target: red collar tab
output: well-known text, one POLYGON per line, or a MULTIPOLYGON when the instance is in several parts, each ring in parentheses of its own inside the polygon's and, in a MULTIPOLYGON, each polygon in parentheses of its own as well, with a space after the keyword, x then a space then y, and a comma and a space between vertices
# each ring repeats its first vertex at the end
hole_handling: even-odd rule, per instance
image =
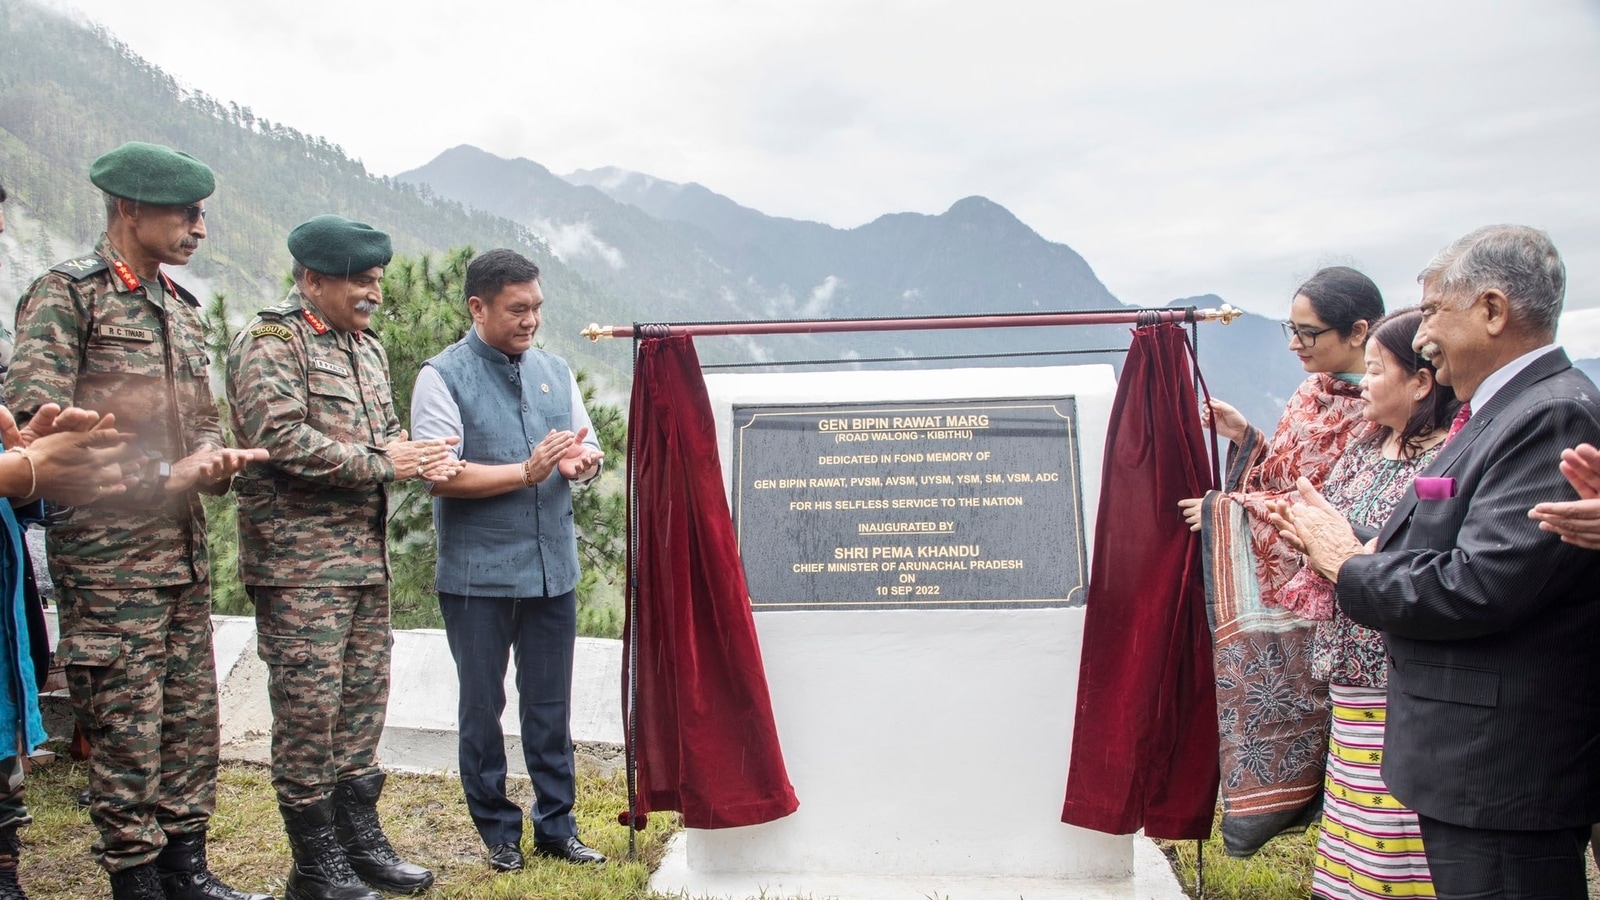
POLYGON ((115 259, 111 261, 111 269, 128 291, 138 290, 141 285, 140 281, 122 259, 115 259))
POLYGON ((318 336, 325 334, 329 331, 329 327, 313 312, 309 309, 302 308, 302 312, 303 316, 318 336))

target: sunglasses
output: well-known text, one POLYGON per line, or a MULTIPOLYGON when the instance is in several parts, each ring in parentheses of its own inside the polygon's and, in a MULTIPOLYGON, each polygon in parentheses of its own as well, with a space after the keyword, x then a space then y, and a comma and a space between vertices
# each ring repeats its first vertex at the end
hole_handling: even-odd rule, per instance
POLYGON ((196 205, 186 205, 180 209, 187 222, 193 224, 206 218, 206 211, 203 207, 196 205))

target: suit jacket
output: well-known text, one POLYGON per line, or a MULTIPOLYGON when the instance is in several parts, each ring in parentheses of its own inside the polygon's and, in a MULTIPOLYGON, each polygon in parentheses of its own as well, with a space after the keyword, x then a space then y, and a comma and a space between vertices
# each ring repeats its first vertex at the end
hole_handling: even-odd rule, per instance
POLYGON ((1600 444, 1600 390, 1557 349, 1537 359, 1497 392, 1441 452, 1423 476, 1455 478, 1456 494, 1451 499, 1422 501, 1413 489, 1379 533, 1378 553, 1349 559, 1338 576, 1337 599, 1353 621, 1382 630, 1389 648, 1388 718, 1382 772, 1394 797, 1423 815, 1464 827, 1514 830, 1553 829, 1600 822, 1600 553, 1563 543, 1526 515, 1539 502, 1575 499, 1575 492, 1557 469, 1561 450, 1583 442, 1600 444))

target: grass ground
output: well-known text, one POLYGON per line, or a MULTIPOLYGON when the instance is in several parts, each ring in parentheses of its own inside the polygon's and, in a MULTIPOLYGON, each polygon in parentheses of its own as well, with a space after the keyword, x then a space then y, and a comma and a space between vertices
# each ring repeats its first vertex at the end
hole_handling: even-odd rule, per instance
MULTIPOLYGON (((426 896, 443 900, 511 900, 515 898, 560 898, 564 900, 654 900, 647 883, 677 825, 670 816, 652 815, 649 828, 638 835, 639 861, 626 861, 627 831, 616 822, 627 801, 622 776, 605 778, 590 774, 580 775, 577 814, 582 837, 614 861, 603 867, 579 867, 529 856, 529 867, 519 875, 492 875, 454 777, 393 774, 379 805, 384 827, 402 856, 433 869, 438 882, 426 896)), ((87 852, 96 835, 86 813, 73 800, 86 781, 85 765, 62 758, 34 769, 27 778, 28 804, 36 822, 23 831, 22 881, 32 900, 102 900, 110 896, 106 878, 87 852)), ((236 887, 280 895, 290 858, 266 769, 256 764, 224 764, 219 777, 217 813, 211 823, 211 868, 236 887)), ((1203 851, 1206 900, 1290 900, 1308 897, 1315 833, 1314 829, 1306 834, 1281 836, 1248 861, 1226 858, 1216 832, 1203 851)), ((1195 842, 1161 843, 1186 890, 1195 898, 1195 842)), ((1590 862, 1591 897, 1600 897, 1600 874, 1590 862)), ((520 802, 527 804, 527 785, 522 782, 520 802)))
MULTIPOLYGON (((470 821, 458 781, 454 777, 393 774, 378 807, 387 832, 400 855, 434 870, 438 881, 426 896, 443 900, 508 900, 512 898, 570 898, 574 900, 641 900, 648 897, 648 873, 659 863, 667 840, 677 827, 670 816, 653 815, 648 829, 639 834, 639 861, 626 862, 627 832, 616 820, 627 804, 622 778, 580 777, 577 812, 581 837, 614 861, 602 867, 581 867, 531 856, 523 873, 496 876, 487 868, 484 849, 470 821)), ((27 777, 27 799, 35 823, 22 831, 21 880, 31 900, 102 900, 110 895, 107 878, 87 852, 96 835, 86 811, 77 807, 73 796, 87 783, 85 765, 58 757, 56 761, 36 768, 27 777)), ((250 764, 226 764, 219 777, 217 810, 209 834, 211 868, 237 888, 280 895, 291 859, 266 768, 250 764)))

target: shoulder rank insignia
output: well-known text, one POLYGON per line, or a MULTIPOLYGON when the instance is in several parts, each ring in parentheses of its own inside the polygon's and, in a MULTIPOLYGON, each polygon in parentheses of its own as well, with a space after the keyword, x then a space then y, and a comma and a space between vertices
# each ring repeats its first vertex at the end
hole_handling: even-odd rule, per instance
POLYGON ((108 263, 96 254, 65 261, 53 267, 51 271, 63 274, 75 280, 82 280, 108 268, 108 263))
POLYGON ((285 342, 292 341, 293 333, 285 326, 275 323, 264 323, 250 329, 249 333, 252 338, 258 338, 270 336, 279 338, 285 342))
POLYGON ((118 259, 111 262, 111 269, 124 286, 127 291, 138 290, 141 285, 140 281, 123 260, 118 259))
POLYGON ((325 334, 329 331, 329 327, 314 313, 309 309, 302 308, 300 312, 318 336, 325 334))

